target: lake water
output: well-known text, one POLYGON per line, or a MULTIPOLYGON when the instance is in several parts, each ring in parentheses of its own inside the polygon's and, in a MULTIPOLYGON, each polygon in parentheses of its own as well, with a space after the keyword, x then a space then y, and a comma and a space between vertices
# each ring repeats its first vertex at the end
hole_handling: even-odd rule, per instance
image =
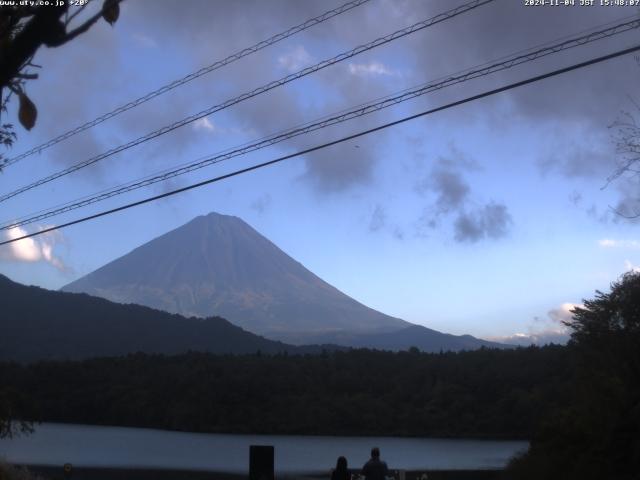
POLYGON ((411 470, 430 469, 501 469, 514 454, 527 448, 529 443, 521 441, 507 441, 397 438, 393 437, 353 437, 210 434, 186 433, 147 429, 42 423, 32 435, 0 440, 0 456, 12 463, 39 465, 61 465, 68 462, 76 466, 92 466, 200 470, 235 472, 248 472, 249 445, 275 445, 275 467, 277 472, 285 473, 302 472, 325 472, 334 465, 338 455, 344 455, 352 468, 361 467, 367 459, 372 446, 380 447, 382 457, 391 468, 411 470))

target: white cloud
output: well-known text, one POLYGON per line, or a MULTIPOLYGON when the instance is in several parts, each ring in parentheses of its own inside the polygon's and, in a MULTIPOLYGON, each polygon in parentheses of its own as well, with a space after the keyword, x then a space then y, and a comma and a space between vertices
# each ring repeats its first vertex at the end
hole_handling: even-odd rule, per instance
MULTIPOLYGON (((43 261, 48 263, 62 271, 68 270, 61 259, 55 256, 53 250, 55 245, 62 240, 62 234, 56 231, 45 233, 37 239, 33 237, 20 240, 0 247, 0 260, 20 262, 34 262, 43 261)), ((6 232, 5 237, 8 241, 27 235, 27 231, 19 227, 14 227, 6 232)), ((48 228, 49 227, 45 226, 39 229, 41 230, 48 228)))
POLYGON ((348 65, 349 73, 353 75, 363 76, 382 75, 395 75, 396 73, 392 70, 387 67, 383 64, 379 62, 374 61, 367 64, 359 64, 351 63, 348 65))
MULTIPOLYGON (((34 238, 29 238, 8 244, 8 254, 9 258, 17 261, 28 262, 35 262, 40 260, 42 256, 41 250, 34 238)), ((19 227, 15 227, 7 231, 6 236, 8 240, 13 240, 22 236, 26 235, 27 232, 19 227)))
POLYGON ((565 330, 549 330, 533 333, 519 333, 509 336, 498 337, 490 338, 490 340, 512 345, 524 346, 535 345, 543 345, 552 343, 557 344, 565 344, 569 338, 569 333, 565 330))
POLYGON ((625 272, 631 271, 636 273, 640 273, 640 266, 634 264, 629 260, 625 260, 624 264, 624 268, 625 272))
POLYGON ((566 303, 562 303, 558 308, 551 309, 548 313, 548 317, 554 322, 561 324, 564 322, 571 320, 572 316, 571 310, 577 307, 583 307, 583 304, 566 303))
POLYGON ((193 128, 197 130, 206 130, 210 132, 214 132, 216 130, 216 126, 210 121, 208 117, 204 117, 197 120, 193 123, 193 128))
POLYGON ((600 247, 607 248, 621 248, 636 249, 640 249, 640 241, 634 240, 621 240, 607 239, 603 239, 598 242, 600 247))
POLYGON ((294 48, 289 52, 277 58, 279 66, 290 72, 296 72, 309 65, 313 62, 313 58, 306 50, 303 46, 299 45, 294 48))
POLYGON ((577 307, 581 307, 584 305, 566 302, 555 308, 550 309, 544 317, 534 317, 533 321, 529 324, 525 332, 516 333, 512 335, 489 338, 492 340, 504 343, 523 346, 532 345, 543 345, 551 343, 560 344, 566 343, 570 337, 570 329, 563 322, 569 321, 572 317, 571 310, 577 307))

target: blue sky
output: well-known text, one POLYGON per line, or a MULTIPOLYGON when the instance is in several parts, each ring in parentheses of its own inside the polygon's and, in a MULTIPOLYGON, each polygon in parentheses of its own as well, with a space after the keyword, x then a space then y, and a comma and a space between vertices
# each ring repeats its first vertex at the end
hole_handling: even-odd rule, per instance
MULTIPOLYGON (((445 332, 499 338, 520 334, 539 336, 559 333, 570 308, 640 263, 638 225, 615 214, 610 207, 628 208, 638 204, 638 179, 624 178, 601 189, 618 162, 610 126, 625 111, 634 112, 640 66, 631 55, 430 116, 385 131, 204 188, 8 247, 0 251, 0 272, 17 281, 55 289, 132 250, 137 246, 210 210, 240 217, 320 277, 370 307, 445 332)), ((497 1, 235 106, 0 204, 3 222, 238 145, 346 108, 637 13, 632 7, 526 7, 518 0, 497 1)), ((113 29, 103 21, 73 43, 56 49, 41 49, 34 62, 42 66, 39 79, 27 84, 27 92, 39 107, 38 123, 30 133, 20 129, 10 157, 156 88, 325 11, 341 2, 245 1, 232 2, 127 0, 113 29)), ((6 169, 0 177, 3 193, 309 65, 453 7, 454 2, 372 0, 365 5, 203 77, 6 169)), ((435 93, 375 114, 343 124, 28 227, 32 231, 282 155, 510 82, 638 43, 638 30, 435 93)), ((14 103, 7 114, 16 117, 14 103)))

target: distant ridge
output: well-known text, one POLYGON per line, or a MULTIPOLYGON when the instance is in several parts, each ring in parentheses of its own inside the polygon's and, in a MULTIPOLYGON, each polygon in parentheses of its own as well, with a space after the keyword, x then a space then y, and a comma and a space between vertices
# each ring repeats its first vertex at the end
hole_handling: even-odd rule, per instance
MULTIPOLYGON (((327 344, 357 348, 365 348, 396 351, 405 350, 415 347, 427 352, 474 350, 482 347, 491 348, 516 348, 513 345, 482 340, 469 335, 455 335, 443 333, 420 325, 411 325, 404 328, 390 332, 366 334, 344 334, 338 335, 334 334, 311 336, 307 336, 306 340, 310 343, 327 344)), ((297 343, 292 339, 284 339, 290 343, 297 343)))
POLYGON ((249 331, 269 338, 299 345, 311 343, 323 338, 337 340, 340 344, 395 349, 413 337, 414 345, 426 351, 457 350, 501 345, 465 336, 457 337, 414 325, 369 308, 341 292, 308 270, 239 218, 215 213, 195 218, 186 224, 158 237, 62 288, 66 292, 82 292, 122 303, 135 303, 181 315, 204 317, 218 315, 249 331))

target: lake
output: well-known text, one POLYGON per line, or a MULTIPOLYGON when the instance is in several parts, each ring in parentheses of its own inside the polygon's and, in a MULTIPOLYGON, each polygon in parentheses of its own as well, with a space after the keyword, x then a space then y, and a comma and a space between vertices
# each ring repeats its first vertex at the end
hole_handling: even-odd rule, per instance
POLYGON ((325 472, 335 465, 336 457, 344 455, 352 468, 361 467, 368 458, 371 447, 379 446, 383 460, 387 461, 390 468, 411 470, 430 469, 502 469, 514 454, 527 448, 528 441, 504 441, 424 438, 301 436, 285 435, 247 435, 186 433, 149 429, 44 423, 36 427, 35 434, 0 440, 0 456, 12 463, 36 465, 61 465, 68 462, 75 466, 94 467, 139 468, 199 470, 243 473, 248 471, 250 445, 275 445, 275 470, 282 473, 309 472, 325 472))

